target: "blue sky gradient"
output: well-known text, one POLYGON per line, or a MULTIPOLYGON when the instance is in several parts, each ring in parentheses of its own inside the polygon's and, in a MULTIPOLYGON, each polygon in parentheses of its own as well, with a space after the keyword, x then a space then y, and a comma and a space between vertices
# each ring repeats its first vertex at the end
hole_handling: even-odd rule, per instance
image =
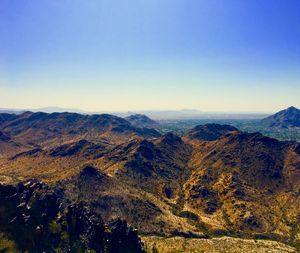
POLYGON ((23 108, 34 108, 48 106, 72 107, 92 111, 110 110, 176 109, 193 108, 205 111, 232 112, 271 112, 292 105, 300 107, 300 1, 294 0, 100 0, 0 0, 0 107, 23 108))

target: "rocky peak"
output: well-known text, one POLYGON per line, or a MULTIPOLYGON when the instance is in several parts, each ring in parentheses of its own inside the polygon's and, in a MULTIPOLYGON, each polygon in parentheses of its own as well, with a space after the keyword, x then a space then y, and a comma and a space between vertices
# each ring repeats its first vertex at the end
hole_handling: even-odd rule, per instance
POLYGON ((261 122, 263 124, 270 127, 285 128, 289 128, 300 127, 300 110, 296 108, 293 106, 290 107, 284 110, 280 111, 276 113, 275 114, 263 119, 261 122))
POLYGON ((142 128, 157 128, 159 125, 159 123, 151 119, 145 115, 143 114, 136 114, 129 116, 125 118, 128 121, 133 125, 142 128))
POLYGON ((166 134, 160 139, 160 143, 163 144, 173 146, 175 146, 183 144, 183 142, 181 138, 175 134, 171 132, 170 132, 166 134))
POLYGON ((183 136, 186 138, 190 140, 210 141, 213 141, 218 139, 222 136, 230 132, 237 131, 239 130, 234 127, 229 125, 211 124, 207 124, 203 125, 199 125, 195 127, 183 136))

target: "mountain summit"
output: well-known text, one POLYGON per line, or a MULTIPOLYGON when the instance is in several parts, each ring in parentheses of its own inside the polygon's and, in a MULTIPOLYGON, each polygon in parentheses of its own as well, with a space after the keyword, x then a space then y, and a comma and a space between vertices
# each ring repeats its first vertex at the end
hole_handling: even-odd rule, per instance
POLYGON ((263 119, 262 122, 265 125, 270 127, 285 128, 289 128, 300 127, 300 110, 292 106, 275 114, 263 119))
POLYGON ((157 128, 159 125, 159 123, 153 120, 147 116, 143 114, 133 114, 135 115, 131 115, 125 118, 128 121, 133 125, 137 127, 138 127, 145 128, 143 127, 150 128, 157 128))
POLYGON ((190 140, 210 141, 213 141, 218 139, 225 134, 226 134, 233 131, 239 131, 236 128, 229 125, 211 124, 206 124, 204 125, 199 125, 190 130, 188 133, 186 133, 184 137, 190 140))

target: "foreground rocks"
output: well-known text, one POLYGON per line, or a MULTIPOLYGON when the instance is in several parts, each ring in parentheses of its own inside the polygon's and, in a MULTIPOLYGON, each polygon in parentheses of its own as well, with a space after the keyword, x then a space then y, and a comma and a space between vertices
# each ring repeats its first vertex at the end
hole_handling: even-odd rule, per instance
POLYGON ((82 202, 71 204, 64 202, 63 193, 59 190, 53 190, 43 183, 36 180, 29 180, 24 183, 20 183, 16 186, 8 185, 0 185, 0 252, 100 252, 134 252, 144 252, 142 244, 138 236, 136 231, 129 227, 125 221, 117 220, 109 225, 105 225, 100 215, 96 213, 88 206, 82 202))

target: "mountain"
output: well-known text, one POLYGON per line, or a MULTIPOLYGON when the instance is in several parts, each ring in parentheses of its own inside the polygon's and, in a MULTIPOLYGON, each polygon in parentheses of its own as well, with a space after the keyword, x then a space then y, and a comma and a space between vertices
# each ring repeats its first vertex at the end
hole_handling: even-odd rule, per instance
MULTIPOLYGON (((293 230, 290 224, 297 224, 300 207, 299 202, 300 198, 298 194, 300 190, 300 158, 298 150, 300 144, 287 142, 281 142, 264 136, 258 133, 251 134, 238 132, 231 132, 217 140, 203 143, 191 142, 194 146, 194 152, 189 165, 194 168, 192 176, 187 180, 184 186, 185 204, 184 208, 196 214, 200 217, 205 217, 206 224, 214 229, 227 230, 234 234, 242 233, 246 234, 259 234, 270 237, 283 236, 288 235, 293 230)), ((299 233, 297 225, 294 232, 299 233)))
POLYGON ((197 126, 181 136, 171 133, 160 135, 145 134, 144 129, 133 126, 127 121, 118 117, 109 115, 45 114, 27 113, 0 124, 3 138, 5 144, 9 139, 21 141, 28 144, 22 137, 28 138, 39 130, 42 142, 34 136, 35 145, 14 155, 0 159, 0 180, 14 184, 35 178, 52 189, 61 192, 66 205, 84 202, 108 224, 119 217, 127 222, 145 236, 152 235, 159 236, 197 238, 205 238, 223 235, 246 238, 279 240, 294 245, 300 245, 300 193, 300 143, 281 141, 264 136, 259 133, 246 133, 228 125, 209 124, 197 126), (116 127, 123 130, 115 132, 116 127), (52 142, 47 141, 48 136, 52 142))
POLYGON ((219 139, 223 135, 233 131, 239 131, 236 128, 229 125, 211 124, 206 124, 204 125, 199 125, 194 128, 184 135, 184 138, 191 140, 207 141, 211 141, 219 139))
POLYGON ((25 112, 19 115, 0 114, 0 130, 4 133, 10 135, 15 141, 25 145, 30 145, 34 147, 45 146, 53 146, 59 143, 62 144, 67 141, 85 139, 96 142, 101 141, 107 141, 113 143, 119 143, 131 137, 155 137, 160 136, 158 132, 152 129, 140 128, 134 126, 124 119, 116 116, 106 114, 96 115, 85 115, 74 113, 51 113, 51 114, 39 112, 35 113, 31 112, 25 112))
POLYGON ((143 114, 133 114, 135 115, 131 115, 125 118, 128 121, 133 125, 142 128, 154 128, 154 129, 159 127, 159 123, 151 119, 145 115, 143 114))
POLYGON ((186 167, 189 157, 191 153, 191 149, 189 145, 183 142, 181 138, 171 133, 169 133, 155 140, 134 140, 109 152, 99 159, 102 168, 107 174, 117 178, 121 181, 133 186, 166 198, 172 198, 175 192, 179 191, 181 181, 191 172, 186 167))
POLYGON ((296 128, 300 127, 300 110, 292 106, 275 114, 263 119, 261 122, 264 126, 265 125, 269 127, 284 128, 296 128))

